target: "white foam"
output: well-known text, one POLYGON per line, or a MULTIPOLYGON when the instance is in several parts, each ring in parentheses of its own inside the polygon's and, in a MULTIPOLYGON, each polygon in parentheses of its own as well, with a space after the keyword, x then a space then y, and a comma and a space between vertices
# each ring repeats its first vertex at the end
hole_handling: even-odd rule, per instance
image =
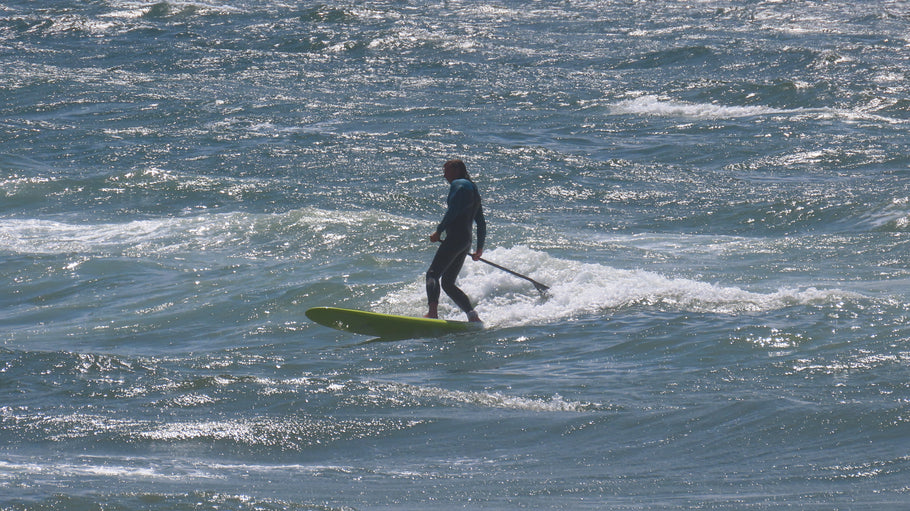
MULTIPOLYGON (((488 326, 516 326, 546 323, 613 311, 634 306, 726 314, 767 311, 795 305, 842 299, 848 294, 839 290, 822 290, 811 287, 800 289, 783 289, 770 293, 753 292, 744 289, 683 278, 672 278, 651 271, 619 269, 605 265, 561 259, 524 247, 496 249, 485 254, 485 258, 526 275, 550 287, 547 299, 542 299, 531 284, 482 263, 466 262, 458 284, 477 304, 477 310, 488 326)), ((423 282, 417 281, 385 296, 374 305, 379 311, 411 314, 419 314, 425 306, 423 282)), ((444 298, 440 304, 441 315, 449 319, 463 319, 463 315, 444 298)))
MULTIPOLYGON (((156 218, 118 223, 72 223, 40 219, 0 219, 0 250, 20 254, 110 254, 132 256, 181 252, 195 252, 226 247, 236 250, 237 246, 244 246, 252 235, 267 234, 270 229, 279 230, 292 226, 305 228, 312 232, 320 233, 337 227, 346 232, 365 232, 369 226, 382 222, 389 223, 402 231, 422 225, 418 221, 374 211, 329 211, 309 207, 277 214, 260 214, 240 212, 224 213, 208 213, 191 216, 156 218)), ((343 234, 325 234, 335 238, 347 236, 343 234)))
MULTIPOLYGON (((166 4, 177 13, 181 12, 187 9, 194 9, 197 14, 233 14, 243 12, 243 9, 232 5, 227 5, 221 2, 213 2, 170 0, 166 4)), ((115 1, 110 4, 117 10, 101 15, 103 17, 126 18, 138 18, 146 15, 149 11, 157 3, 153 2, 127 0, 129 1, 115 1)))
POLYGON ((531 398, 509 395, 498 392, 480 392, 452 390, 434 387, 400 386, 408 393, 416 397, 425 397, 483 407, 540 412, 582 412, 602 408, 602 405, 591 403, 567 400, 558 394, 552 396, 548 398, 531 398))
POLYGON ((97 459, 89 457, 79 457, 77 461, 65 462, 33 459, 9 460, 0 460, 0 471, 8 476, 17 474, 32 476, 38 473, 44 477, 76 477, 95 476, 115 478, 121 480, 127 479, 138 480, 161 480, 184 481, 190 479, 212 479, 220 477, 214 473, 199 470, 193 466, 162 466, 142 460, 134 461, 146 464, 140 465, 131 462, 135 460, 118 458, 110 459, 97 459))
POLYGON ((782 109, 765 106, 734 106, 711 103, 693 103, 673 100, 655 95, 643 95, 635 98, 620 101, 609 105, 610 113, 616 115, 634 115, 664 117, 675 117, 697 119, 729 119, 770 116, 811 117, 822 119, 843 119, 849 121, 865 120, 890 124, 902 124, 908 121, 875 114, 873 107, 851 110, 824 108, 806 108, 782 109))
POLYGON ((27 219, 9 219, 0 222, 0 249, 16 253, 47 254, 91 252, 117 246, 141 244, 151 239, 160 238, 164 232, 172 231, 182 221, 173 219, 135 221, 124 223, 94 224, 72 224, 49 220, 27 219))
POLYGON ((627 114, 710 119, 735 118, 770 115, 775 114, 792 114, 806 112, 802 109, 788 110, 775 109, 763 106, 727 106, 708 103, 689 103, 670 100, 654 95, 644 95, 639 97, 618 102, 611 105, 609 110, 614 114, 627 114))
POLYGON ((425 400, 484 408, 490 408, 539 412, 585 412, 595 410, 603 410, 609 407, 599 403, 575 401, 566 399, 558 394, 545 397, 527 397, 507 394, 496 391, 468 391, 448 389, 434 386, 424 386, 401 383, 367 381, 363 383, 366 387, 357 391, 367 390, 366 394, 373 399, 380 398, 370 404, 381 407, 387 402, 399 404, 406 402, 418 403, 425 400))

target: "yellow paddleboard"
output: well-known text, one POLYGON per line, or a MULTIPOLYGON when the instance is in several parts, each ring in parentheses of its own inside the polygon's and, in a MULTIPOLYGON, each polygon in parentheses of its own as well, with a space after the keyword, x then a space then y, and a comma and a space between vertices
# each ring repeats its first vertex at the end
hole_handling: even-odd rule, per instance
POLYGON ((386 339, 395 340, 426 337, 437 337, 449 334, 476 331, 483 328, 482 323, 412 317, 330 307, 317 307, 306 310, 305 314, 311 320, 317 323, 334 329, 386 339))

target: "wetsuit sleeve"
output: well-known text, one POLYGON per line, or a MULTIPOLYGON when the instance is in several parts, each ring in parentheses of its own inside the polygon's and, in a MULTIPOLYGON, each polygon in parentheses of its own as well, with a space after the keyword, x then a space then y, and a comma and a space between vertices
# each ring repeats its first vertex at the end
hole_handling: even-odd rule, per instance
POLYGON ((477 236, 476 251, 482 251, 484 247, 486 234, 486 223, 483 211, 482 204, 478 205, 474 220, 477 226, 477 236))

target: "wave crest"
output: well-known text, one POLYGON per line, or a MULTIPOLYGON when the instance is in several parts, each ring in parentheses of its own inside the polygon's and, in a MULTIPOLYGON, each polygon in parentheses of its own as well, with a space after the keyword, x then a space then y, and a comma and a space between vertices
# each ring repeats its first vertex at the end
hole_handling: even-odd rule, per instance
MULTIPOLYGON (((478 309, 487 324, 493 326, 516 326, 547 323, 586 315, 639 306, 698 312, 726 314, 767 311, 795 305, 817 303, 843 299, 849 293, 839 290, 827 290, 810 287, 802 289, 783 289, 770 293, 763 293, 690 279, 669 277, 651 271, 621 269, 599 264, 586 263, 556 258, 524 246, 506 249, 499 248, 487 253, 490 259, 550 286, 547 298, 542 300, 530 284, 498 270, 481 264, 466 264, 460 284, 467 294, 479 302, 478 309)), ((417 282, 385 296, 375 306, 385 312, 400 312, 405 307, 415 314, 421 311, 425 300, 421 283, 417 282)), ((446 316, 458 317, 460 313, 448 307, 446 316)))

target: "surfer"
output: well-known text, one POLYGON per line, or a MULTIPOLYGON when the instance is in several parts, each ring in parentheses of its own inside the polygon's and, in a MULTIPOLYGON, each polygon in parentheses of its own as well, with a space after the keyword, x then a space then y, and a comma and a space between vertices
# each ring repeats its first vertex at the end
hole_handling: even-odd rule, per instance
POLYGON ((477 187, 470 178, 463 160, 454 159, 446 162, 443 167, 445 179, 451 184, 447 199, 448 209, 435 231, 430 237, 431 242, 441 242, 428 271, 426 275, 426 286, 429 310, 425 317, 438 318, 438 302, 441 288, 467 315, 469 321, 479 322, 480 320, 469 299, 462 290, 456 286, 455 281, 471 248, 473 224, 477 223, 477 236, 476 251, 471 256, 476 262, 482 256, 486 233, 486 225, 481 204, 481 198, 477 187), (444 240, 441 233, 445 233, 444 240))

